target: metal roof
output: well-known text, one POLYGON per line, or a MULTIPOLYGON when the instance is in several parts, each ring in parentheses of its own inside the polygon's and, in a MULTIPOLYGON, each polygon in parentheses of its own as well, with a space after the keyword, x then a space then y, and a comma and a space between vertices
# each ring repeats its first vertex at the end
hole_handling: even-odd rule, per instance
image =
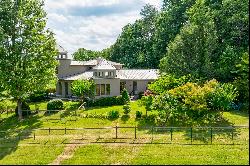
POLYGON ((121 79, 122 80, 154 80, 158 78, 159 77, 159 73, 157 69, 123 69, 119 70, 116 70, 117 77, 121 79))
MULTIPOLYGON (((70 65, 83 65, 90 66, 94 66, 98 65, 98 60, 96 59, 92 59, 94 60, 84 61, 74 61, 72 60, 70 65)), ((105 60, 110 64, 114 66, 122 66, 123 64, 110 61, 109 61, 105 59, 103 60, 105 60)))
POLYGON ((82 79, 89 79, 93 77, 93 71, 86 71, 82 73, 73 74, 75 75, 70 75, 58 78, 61 80, 66 80, 70 81, 82 79))
POLYGON ((85 61, 74 61, 72 60, 70 65, 74 66, 75 65, 85 65, 85 61))
MULTIPOLYGON (((154 80, 158 78, 159 76, 158 70, 156 69, 123 69, 119 70, 116 70, 116 73, 117 77, 115 78, 119 78, 122 80, 154 80)), ((90 70, 92 71, 86 71, 82 73, 80 73, 73 75, 69 75, 64 77, 58 78, 61 80, 66 80, 71 81, 81 79, 88 79, 93 78, 93 75, 94 71, 90 70)))
POLYGON ((116 68, 106 60, 104 59, 98 59, 97 62, 98 60, 98 64, 94 67, 93 68, 93 69, 98 70, 115 70, 116 68))

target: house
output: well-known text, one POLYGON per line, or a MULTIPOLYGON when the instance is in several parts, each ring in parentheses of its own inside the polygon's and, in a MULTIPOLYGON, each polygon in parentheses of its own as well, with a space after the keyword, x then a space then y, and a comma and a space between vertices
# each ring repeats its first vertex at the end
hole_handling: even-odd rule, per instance
POLYGON ((125 88, 127 89, 130 95, 135 95, 146 90, 148 85, 153 81, 158 78, 158 70, 154 69, 123 69, 123 64, 110 61, 99 57, 99 58, 87 61, 75 61, 69 58, 66 50, 59 46, 59 54, 56 59, 59 61, 59 65, 57 68, 57 74, 58 80, 56 88, 56 92, 57 96, 62 97, 72 97, 71 86, 72 81, 80 79, 92 79, 96 84, 96 98, 104 97, 119 96, 122 90, 125 88))

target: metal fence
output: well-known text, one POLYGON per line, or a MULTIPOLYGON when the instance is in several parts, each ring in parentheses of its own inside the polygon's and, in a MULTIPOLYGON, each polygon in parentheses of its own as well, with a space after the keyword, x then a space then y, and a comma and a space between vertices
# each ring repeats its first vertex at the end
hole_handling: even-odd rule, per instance
POLYGON ((239 126, 217 127, 160 127, 150 126, 146 127, 134 126, 114 126, 112 127, 96 127, 74 128, 43 128, 31 130, 17 131, 19 130, 4 131, 0 131, 0 144, 13 141, 25 141, 31 143, 35 141, 39 143, 47 139, 51 139, 55 138, 64 140, 60 143, 66 143, 72 140, 81 140, 86 142, 97 143, 107 143, 111 142, 128 143, 138 143, 171 144, 247 144, 249 141, 249 126, 239 126))

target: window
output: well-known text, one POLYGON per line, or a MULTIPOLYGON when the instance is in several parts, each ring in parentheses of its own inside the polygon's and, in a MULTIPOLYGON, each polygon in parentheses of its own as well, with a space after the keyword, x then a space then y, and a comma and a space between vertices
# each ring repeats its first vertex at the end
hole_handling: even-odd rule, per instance
POLYGON ((101 84, 101 95, 105 95, 105 84, 101 84))
POLYGON ((105 72, 105 77, 106 77, 110 74, 108 72, 105 72))
POLYGON ((101 72, 98 72, 98 76, 100 77, 101 76, 101 72))
POLYGON ((96 96, 105 95, 110 95, 110 84, 96 84, 96 96))
POLYGON ((110 84, 106 84, 106 95, 110 95, 110 84))
POLYGON ((100 96, 100 84, 96 84, 96 96, 100 96))

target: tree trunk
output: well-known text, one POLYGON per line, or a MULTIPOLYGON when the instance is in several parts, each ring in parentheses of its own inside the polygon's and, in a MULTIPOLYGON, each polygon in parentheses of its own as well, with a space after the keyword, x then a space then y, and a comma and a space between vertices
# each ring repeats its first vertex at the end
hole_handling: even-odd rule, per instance
POLYGON ((22 120, 23 119, 22 112, 22 103, 20 99, 18 99, 17 102, 18 110, 18 114, 19 120, 22 120))

